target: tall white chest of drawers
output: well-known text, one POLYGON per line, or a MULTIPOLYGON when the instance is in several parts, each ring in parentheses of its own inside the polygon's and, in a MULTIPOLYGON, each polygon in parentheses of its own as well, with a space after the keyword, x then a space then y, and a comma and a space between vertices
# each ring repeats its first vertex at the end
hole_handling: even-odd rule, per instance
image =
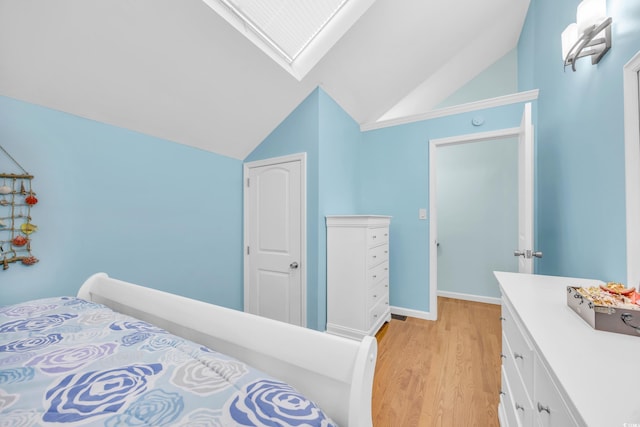
POLYGON ((359 339, 367 335, 374 335, 391 316, 389 301, 389 227, 391 216, 358 215, 326 217, 327 233, 327 332, 351 338, 359 339))

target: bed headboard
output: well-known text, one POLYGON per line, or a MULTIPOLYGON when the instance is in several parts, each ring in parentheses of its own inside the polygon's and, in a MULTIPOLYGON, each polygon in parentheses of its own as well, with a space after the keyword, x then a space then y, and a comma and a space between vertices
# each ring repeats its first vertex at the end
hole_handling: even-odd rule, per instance
POLYGON ((371 427, 371 402, 373 379, 377 353, 377 341, 372 337, 367 336, 361 341, 352 340, 222 307, 111 278, 106 273, 97 273, 87 279, 78 292, 78 297, 103 304, 117 311, 154 324, 180 336, 234 357, 290 384, 314 401, 341 426, 371 427))

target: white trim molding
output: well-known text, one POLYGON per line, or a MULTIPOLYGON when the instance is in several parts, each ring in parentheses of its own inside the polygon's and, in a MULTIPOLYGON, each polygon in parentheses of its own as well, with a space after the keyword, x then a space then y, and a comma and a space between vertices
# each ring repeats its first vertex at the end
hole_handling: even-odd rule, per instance
POLYGON ((528 91, 482 100, 434 110, 424 113, 415 115, 380 121, 362 124, 360 127, 361 131, 367 131, 427 120, 437 118, 491 108, 534 100, 538 99, 539 89, 528 91))
POLYGON ((456 292, 442 291, 438 290, 437 293, 438 296, 443 297, 456 299, 475 302, 485 303, 497 305, 501 305, 501 299, 496 297, 489 297, 456 292))
POLYGON ((640 256, 640 105, 640 91, 638 77, 640 70, 640 51, 623 67, 624 103, 625 160, 626 209, 627 284, 639 288, 640 280, 640 264, 638 260, 640 256))

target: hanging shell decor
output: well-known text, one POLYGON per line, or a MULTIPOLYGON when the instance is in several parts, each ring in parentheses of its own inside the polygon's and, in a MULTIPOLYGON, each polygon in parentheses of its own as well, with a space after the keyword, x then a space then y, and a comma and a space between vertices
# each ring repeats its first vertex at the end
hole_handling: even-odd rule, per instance
POLYGON ((25 198, 25 203, 32 206, 36 204, 37 204, 38 200, 32 193, 25 198))
POLYGON ((32 256, 28 256, 23 258, 22 259, 22 263, 25 265, 32 265, 38 262, 39 261, 36 257, 32 256))
POLYGON ((38 227, 37 225, 27 222, 20 225, 20 230, 26 235, 28 235, 36 231, 37 231, 38 227))
POLYGON ((22 247, 26 245, 28 241, 28 239, 22 235, 17 235, 17 236, 13 238, 12 243, 13 246, 22 247))
POLYGON ((32 181, 34 177, 15 161, 0 144, 0 154, 4 153, 23 173, 0 173, 0 264, 3 270, 7 270, 10 264, 19 262, 26 266, 30 266, 40 261, 31 253, 32 234, 38 230, 38 226, 32 223, 31 210, 38 202, 38 198, 32 188, 32 181))

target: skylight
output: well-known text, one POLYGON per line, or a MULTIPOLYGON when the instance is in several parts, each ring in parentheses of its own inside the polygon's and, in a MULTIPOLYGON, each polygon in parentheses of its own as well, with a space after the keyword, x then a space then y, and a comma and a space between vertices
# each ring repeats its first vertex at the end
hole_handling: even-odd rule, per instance
POLYGON ((293 61, 315 36, 331 19, 348 0, 309 1, 308 2, 292 0, 257 1, 245 0, 221 0, 250 25, 253 31, 263 38, 282 54, 289 63, 293 61))
POLYGON ((306 75, 338 40, 359 18, 375 0, 203 0, 207 4, 295 77, 300 80, 306 75))

